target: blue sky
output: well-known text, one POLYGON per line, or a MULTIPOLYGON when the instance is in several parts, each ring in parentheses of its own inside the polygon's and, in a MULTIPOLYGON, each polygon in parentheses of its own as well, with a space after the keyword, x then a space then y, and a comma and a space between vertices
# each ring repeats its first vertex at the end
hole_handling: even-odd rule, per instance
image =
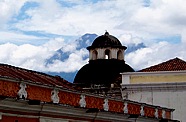
POLYGON ((153 0, 155 1, 147 0, 0 0, 0 19, 0 62, 35 70, 43 71, 72 72, 77 70, 86 63, 88 62, 88 59, 84 60, 82 57, 89 54, 83 49, 79 51, 75 49, 77 46, 73 41, 86 33, 95 33, 98 35, 103 35, 106 29, 111 35, 116 36, 123 44, 128 45, 132 43, 138 44, 139 43, 143 43, 148 46, 147 48, 135 51, 129 54, 125 55, 126 62, 136 69, 140 69, 168 60, 172 58, 179 57, 186 60, 186 54, 185 56, 186 46, 185 47, 186 39, 186 9, 184 0, 153 0), (58 48, 61 48, 72 53, 65 62, 57 61, 53 63, 55 64, 47 67, 45 65, 45 60, 52 56, 58 48))

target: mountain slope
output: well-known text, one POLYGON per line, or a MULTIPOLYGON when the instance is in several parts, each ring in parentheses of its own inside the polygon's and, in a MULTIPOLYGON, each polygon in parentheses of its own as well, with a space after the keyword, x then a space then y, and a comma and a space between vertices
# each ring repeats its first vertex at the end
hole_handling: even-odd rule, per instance
MULTIPOLYGON (((74 53, 75 53, 79 52, 83 50, 84 51, 85 49, 83 48, 89 47, 87 46, 91 45, 94 40, 98 35, 94 34, 88 34, 88 33, 75 40, 70 43, 75 43, 75 49, 73 50, 64 50, 64 47, 61 48, 56 51, 53 56, 52 56, 48 59, 46 61, 46 66, 47 66, 51 65, 55 63, 55 61, 59 61, 64 62, 68 60, 70 55, 74 53)), ((77 69, 76 71, 70 72, 46 72, 51 75, 56 75, 60 76, 70 82, 73 82, 73 80, 77 72, 77 69)), ((82 56, 81 55, 82 60, 87 60, 89 58, 88 51, 87 49, 87 54, 86 54, 82 56)))
MULTIPOLYGON (((82 61, 84 61, 88 60, 89 57, 88 52, 85 48, 91 45, 94 40, 98 35, 94 34, 88 34, 88 33, 82 36, 78 39, 71 42, 73 44, 75 44, 75 46, 74 50, 64 50, 64 47, 61 48, 56 51, 55 54, 48 59, 46 61, 46 66, 49 65, 51 65, 55 63, 55 61, 58 61, 63 62, 67 61, 72 57, 69 57, 73 54, 78 54, 75 56, 79 56, 79 59, 80 57, 82 61), (81 55, 80 55, 84 50, 85 54, 81 55)), ((61 76, 63 78, 70 82, 73 82, 75 76, 78 70, 76 69, 75 71, 67 72, 48 72, 48 74, 61 76)), ((138 43, 140 44, 132 44, 126 45, 127 47, 126 54, 137 50, 146 47, 143 43, 138 43)), ((82 64, 83 65, 79 67, 81 68, 84 65, 86 64, 82 64)), ((63 68, 62 66, 61 68, 63 68)))

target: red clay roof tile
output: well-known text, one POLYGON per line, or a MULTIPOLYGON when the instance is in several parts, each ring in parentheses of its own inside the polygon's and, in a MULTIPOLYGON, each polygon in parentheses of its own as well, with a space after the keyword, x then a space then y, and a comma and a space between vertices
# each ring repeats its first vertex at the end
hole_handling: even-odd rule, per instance
POLYGON ((138 71, 139 72, 147 72, 162 71, 175 71, 186 70, 186 63, 185 61, 180 59, 176 57, 177 58, 171 59, 169 60, 156 65, 152 66, 149 67, 138 71))
POLYGON ((46 85, 59 86, 70 89, 73 89, 72 85, 73 84, 69 82, 58 76, 53 76, 43 73, 34 71, 21 68, 5 64, 0 64, 0 76, 3 77, 11 78, 22 81, 21 80, 35 83, 40 84, 46 85))

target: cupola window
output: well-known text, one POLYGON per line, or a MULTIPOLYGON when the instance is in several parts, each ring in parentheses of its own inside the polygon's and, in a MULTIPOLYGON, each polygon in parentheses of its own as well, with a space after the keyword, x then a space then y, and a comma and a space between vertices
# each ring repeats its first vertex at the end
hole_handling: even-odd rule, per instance
POLYGON ((95 49, 92 53, 93 58, 92 56, 93 60, 94 60, 98 59, 97 58, 98 53, 97 52, 95 49))
POLYGON ((106 50, 105 53, 105 59, 110 59, 110 50, 106 50))
POLYGON ((122 60, 123 60, 123 54, 121 50, 120 49, 117 53, 117 59, 122 60))

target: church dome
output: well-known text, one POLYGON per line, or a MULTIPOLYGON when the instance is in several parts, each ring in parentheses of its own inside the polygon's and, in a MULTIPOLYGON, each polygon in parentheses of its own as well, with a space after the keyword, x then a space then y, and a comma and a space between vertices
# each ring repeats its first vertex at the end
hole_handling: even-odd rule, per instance
POLYGON ((90 87, 93 85, 98 85, 105 86, 109 87, 111 84, 115 84, 120 85, 121 81, 121 77, 120 73, 125 72, 134 72, 134 69, 124 62, 124 52, 127 47, 123 46, 117 38, 111 35, 107 32, 105 34, 100 36, 95 39, 91 46, 87 47, 87 48, 89 51, 89 63, 83 66, 77 73, 74 79, 74 83, 77 85, 78 85, 83 88, 84 87, 90 87))
POLYGON ((91 46, 87 47, 88 51, 89 50, 93 48, 98 48, 113 47, 117 47, 125 49, 127 48, 124 46, 122 46, 121 42, 115 37, 111 35, 110 36, 108 32, 105 32, 105 34, 100 36, 95 39, 91 46))
POLYGON ((114 59, 109 60, 105 60, 101 59, 99 60, 93 61, 89 61, 89 64, 84 65, 77 73, 75 78, 74 81, 75 84, 78 84, 85 87, 90 86, 92 85, 90 84, 98 84, 106 86, 110 86, 111 83, 116 83, 117 81, 119 85, 122 82, 119 80, 121 76, 120 73, 125 72, 134 72, 134 69, 127 64, 123 61, 119 61, 114 59))

